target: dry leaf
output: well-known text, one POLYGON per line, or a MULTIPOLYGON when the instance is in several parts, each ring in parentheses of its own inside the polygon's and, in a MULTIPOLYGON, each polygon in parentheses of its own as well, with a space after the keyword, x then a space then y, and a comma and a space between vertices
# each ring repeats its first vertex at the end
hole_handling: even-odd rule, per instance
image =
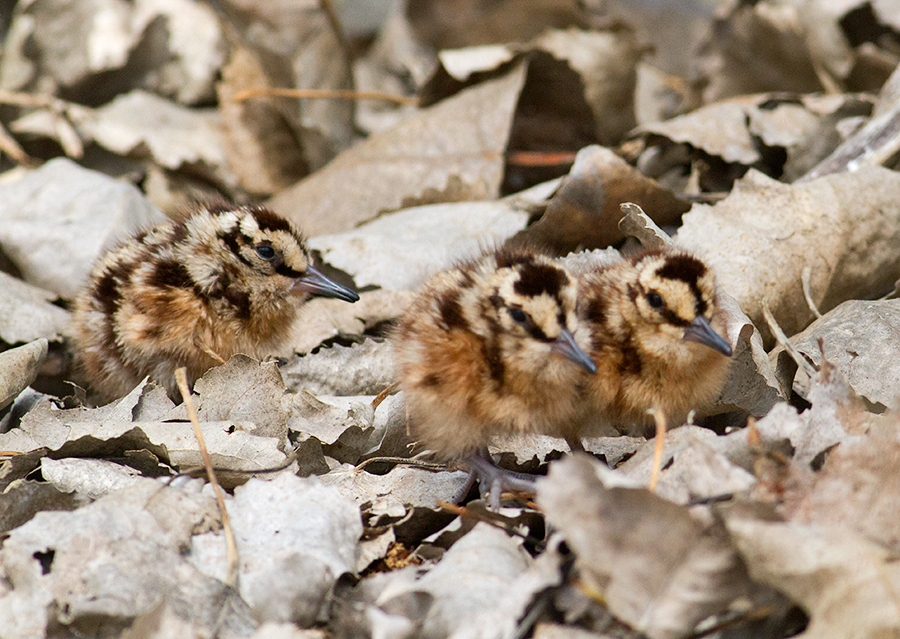
POLYGON ((834 524, 809 524, 769 522, 734 516, 726 519, 728 530, 742 556, 753 579, 777 589, 802 605, 810 618, 809 625, 802 634, 803 639, 824 639, 838 636, 868 639, 895 636, 900 632, 900 610, 897 603, 897 593, 900 589, 900 567, 887 549, 866 540, 845 526, 834 524))
POLYGON ((734 191, 723 201, 714 206, 696 204, 684 217, 675 242, 701 253, 714 268, 720 285, 733 296, 767 340, 772 341, 762 315, 763 304, 768 304, 779 325, 789 335, 801 330, 814 318, 801 286, 804 268, 811 267, 810 292, 812 300, 823 313, 846 299, 874 296, 891 289, 900 276, 900 262, 896 249, 900 242, 900 206, 895 195, 900 186, 900 177, 895 172, 877 167, 861 167, 858 172, 827 176, 798 186, 784 185, 753 171, 736 183, 734 191))
POLYGON ((393 370, 390 343, 382 340, 367 339, 361 343, 356 343, 346 348, 339 344, 321 349, 313 356, 296 357, 280 368, 281 373, 284 377, 287 388, 293 392, 303 390, 314 395, 376 395, 389 386, 393 380, 393 370))
MULTIPOLYGON (((331 236, 312 238, 310 247, 320 252, 324 261, 351 275, 359 288, 373 285, 394 290, 415 290, 429 277, 461 260, 474 258, 486 248, 498 245, 525 226, 529 214, 513 200, 431 205, 402 210, 380 217, 355 230, 331 236)), ((347 311, 351 314, 358 303, 347 311)))
MULTIPOLYGON (((336 580, 354 569, 356 548, 362 531, 358 508, 334 489, 323 485, 316 479, 300 479, 288 472, 282 472, 269 481, 253 479, 235 490, 234 498, 228 501, 228 510, 235 536, 240 564, 239 586, 241 595, 259 620, 287 622, 291 621, 302 626, 312 625, 318 617, 336 580)), ((226 568, 225 542, 221 534, 196 535, 192 540, 191 562, 205 574, 224 580, 226 568)))
POLYGON ((854 442, 844 442, 829 454, 822 469, 807 483, 796 487, 785 494, 785 503, 782 511, 787 519, 796 523, 845 526, 895 553, 900 549, 900 450, 896 432, 896 417, 892 415, 886 421, 876 426, 865 436, 854 442))
POLYGON ((160 212, 147 202, 135 187, 96 172, 87 170, 66 159, 56 159, 14 181, 0 185, 0 245, 3 251, 15 264, 26 281, 68 299, 73 298, 89 273, 98 254, 138 228, 160 223, 165 219, 160 212))
POLYGON ((686 508, 667 501, 643 489, 606 488, 593 470, 599 463, 581 454, 552 464, 547 478, 538 481, 538 502, 545 511, 548 521, 560 530, 575 553, 582 578, 592 588, 601 593, 609 610, 627 624, 654 639, 685 637, 692 633, 699 622, 711 615, 725 610, 734 599, 747 592, 750 585, 744 566, 719 526, 701 524, 686 508))
POLYGON ((48 341, 43 338, 28 344, 15 348, 0 353, 0 411, 11 403, 15 398, 36 379, 41 365, 47 356, 48 348, 48 341))
POLYGON ((16 4, 7 41, 16 47, 14 54, 4 55, 0 64, 0 85, 5 89, 35 91, 50 94, 63 90, 72 98, 86 104, 102 104, 121 92, 141 88, 191 104, 207 101, 214 96, 214 80, 223 60, 224 40, 219 21, 213 9, 193 0, 87 0, 76 3, 40 3, 16 4))
POLYGON ((50 302, 56 297, 47 291, 28 284, 0 271, 0 340, 9 344, 14 344, 33 341, 41 338, 53 341, 59 341, 69 321, 69 313, 50 302))
POLYGON ((189 619, 211 632, 214 627, 246 635, 255 625, 246 607, 238 600, 223 608, 219 602, 227 595, 224 584, 199 572, 187 561, 183 553, 190 545, 191 535, 214 518, 215 504, 211 496, 148 481, 113 493, 73 512, 42 512, 22 526, 9 533, 0 552, 0 564, 12 589, 0 598, 0 619, 6 636, 16 639, 35 636, 35 628, 43 629, 49 622, 76 629, 112 629, 151 609, 164 595, 181 617, 189 619))
POLYGON ((284 98, 266 97, 237 101, 234 96, 241 91, 288 86, 287 71, 265 56, 243 45, 232 50, 228 64, 222 70, 222 79, 217 86, 219 109, 228 166, 244 190, 257 195, 270 195, 294 183, 310 171, 302 152, 302 139, 299 122, 292 104, 284 98))
POLYGON ((540 247, 555 255, 565 255, 576 250, 602 248, 619 243, 624 237, 618 225, 623 215, 619 205, 630 201, 645 209, 659 225, 678 225, 682 214, 691 206, 633 168, 609 150, 594 145, 580 150, 574 164, 539 220, 508 240, 508 244, 540 247))
POLYGON ((411 198, 422 198, 430 188, 432 192, 431 201, 447 201, 438 195, 457 183, 454 199, 483 199, 498 195, 503 172, 503 153, 506 147, 513 115, 524 80, 525 67, 519 66, 505 77, 479 85, 430 108, 391 129, 374 135, 338 157, 321 170, 271 199, 268 204, 278 212, 294 220, 311 236, 348 230, 384 211, 400 208, 411 198))
MULTIPOLYGON (((872 406, 895 407, 900 383, 900 373, 894 353, 900 353, 900 342, 898 336, 900 329, 900 300, 847 301, 814 322, 802 332, 792 337, 791 342, 803 356, 818 366, 825 357, 841 374, 855 392, 867 400, 872 406), (823 348, 818 347, 821 339, 823 348)), ((811 380, 806 368, 798 368, 793 379, 793 389, 803 398, 809 397, 811 380)), ((787 367, 788 353, 781 351, 777 354, 780 369, 787 367)))

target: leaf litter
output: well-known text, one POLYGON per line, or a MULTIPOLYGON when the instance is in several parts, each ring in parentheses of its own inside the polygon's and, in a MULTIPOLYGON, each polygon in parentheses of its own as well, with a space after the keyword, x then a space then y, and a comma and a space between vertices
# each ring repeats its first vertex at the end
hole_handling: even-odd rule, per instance
POLYGON ((537 1, 522 7, 468 0, 448 14, 442 3, 418 1, 388 9, 352 32, 353 8, 331 3, 223 3, 79 0, 63 7, 20 0, 11 8, 0 63, 0 454, 0 634, 11 639, 66 635, 142 637, 534 637, 889 636, 900 632, 895 555, 898 547, 895 288, 900 276, 897 191, 898 24, 883 2, 738 3, 663 20, 589 3, 537 1), (580 273, 635 249, 674 242, 700 253, 716 270, 734 361, 727 385, 711 409, 665 434, 660 481, 649 491, 656 442, 633 437, 602 437, 584 442, 593 459, 552 438, 516 437, 492 442, 491 453, 506 468, 545 474, 534 502, 509 500, 495 513, 477 499, 441 508, 466 485, 465 472, 430 460, 408 437, 403 391, 392 395, 391 328, 428 275, 502 243, 539 246, 580 273), (203 460, 186 408, 148 381, 107 407, 84 406, 65 379, 68 308, 97 254, 134 229, 150 226, 199 197, 268 203, 302 226, 324 271, 363 290, 357 305, 313 299, 294 327, 290 348, 261 363, 240 355, 196 381, 192 397, 237 543, 238 581, 230 582, 222 517, 209 486, 194 478, 203 460), (290 98, 266 91, 285 88, 331 92, 330 98, 290 98), (379 99, 333 97, 353 88, 383 94, 379 99), (684 47, 687 18, 700 47, 684 47), (13 168, 16 157, 44 165, 32 170, 13 168))

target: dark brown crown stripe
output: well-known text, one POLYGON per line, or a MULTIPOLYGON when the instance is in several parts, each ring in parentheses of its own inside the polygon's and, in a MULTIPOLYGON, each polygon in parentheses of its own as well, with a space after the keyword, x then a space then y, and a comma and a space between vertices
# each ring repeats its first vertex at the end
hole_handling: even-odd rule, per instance
POLYGON ((447 291, 438 302, 438 309, 441 315, 441 318, 447 330, 458 329, 465 331, 470 328, 468 323, 464 316, 462 307, 459 302, 459 291, 447 291))
POLYGON ((657 275, 662 278, 683 281, 689 286, 696 300, 696 312, 702 316, 707 310, 707 303, 699 287, 699 281, 708 271, 707 267, 696 258, 690 255, 667 256, 664 263, 657 271, 657 275))
POLYGON ((282 231, 294 234, 293 228, 288 221, 269 210, 260 208, 256 208, 249 211, 256 221, 259 228, 264 231, 282 231))
POLYGON ((563 286, 568 285, 568 278, 562 270, 551 265, 530 263, 522 266, 519 279, 514 286, 515 292, 522 295, 533 297, 546 293, 557 298, 563 286))

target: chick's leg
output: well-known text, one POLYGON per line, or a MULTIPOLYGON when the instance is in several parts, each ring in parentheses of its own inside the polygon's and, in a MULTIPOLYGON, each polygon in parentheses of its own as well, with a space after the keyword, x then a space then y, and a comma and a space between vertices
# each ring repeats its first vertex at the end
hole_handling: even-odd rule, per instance
POLYGON ((490 507, 494 510, 500 510, 500 498, 504 490, 534 493, 536 489, 536 477, 529 474, 512 471, 498 467, 491 459, 486 449, 465 459, 470 469, 470 479, 467 483, 466 492, 476 478, 479 482, 482 497, 488 497, 490 507))

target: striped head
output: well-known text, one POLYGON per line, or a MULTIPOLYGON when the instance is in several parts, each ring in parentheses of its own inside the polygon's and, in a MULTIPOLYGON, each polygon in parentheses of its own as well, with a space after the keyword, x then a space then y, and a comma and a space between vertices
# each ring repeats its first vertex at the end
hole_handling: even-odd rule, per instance
POLYGON ((436 302, 443 326, 449 330, 457 329, 473 333, 483 340, 491 374, 495 379, 502 378, 504 366, 524 370, 543 370, 550 358, 562 357, 593 373, 597 369, 589 357, 576 342, 575 335, 579 320, 576 313, 576 285, 565 270, 548 258, 528 253, 501 251, 482 260, 465 265, 458 270, 456 287, 436 302))
POLYGON ((328 279, 312 266, 312 258, 304 237, 289 221, 266 209, 258 207, 220 208, 209 207, 198 211, 175 227, 182 246, 174 250, 190 257, 182 262, 193 281, 203 293, 225 288, 271 296, 305 295, 311 293, 353 302, 359 299, 355 292, 328 279))
POLYGON ((721 334, 724 327, 717 306, 716 285, 713 273, 701 260, 689 253, 675 249, 663 249, 645 252, 631 259, 634 266, 632 280, 626 284, 628 301, 620 311, 633 330, 636 339, 645 351, 663 356, 676 355, 683 351, 685 341, 700 344, 729 357, 733 354, 731 346, 721 334))

